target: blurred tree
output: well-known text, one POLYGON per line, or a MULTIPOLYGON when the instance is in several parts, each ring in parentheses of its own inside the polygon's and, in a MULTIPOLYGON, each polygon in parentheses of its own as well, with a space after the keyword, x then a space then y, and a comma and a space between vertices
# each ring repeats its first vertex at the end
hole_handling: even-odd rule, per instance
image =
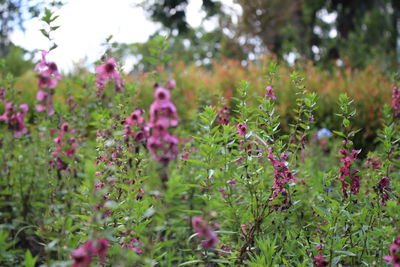
POLYGON ((33 57, 33 53, 30 53, 24 49, 18 46, 13 45, 9 48, 9 52, 4 59, 4 63, 7 69, 7 72, 9 72, 13 74, 13 76, 19 76, 23 74, 27 71, 33 69, 34 64, 32 62, 33 57))
MULTIPOLYGON (((187 32, 190 28, 187 22, 186 17, 186 8, 188 4, 188 0, 144 0, 140 5, 148 12, 153 20, 161 23, 166 27, 174 30, 175 29, 179 31, 179 34, 183 34, 187 32)), ((215 15, 221 13, 221 2, 214 0, 202 0, 202 9, 206 11, 206 16, 210 17, 215 15)))
MULTIPOLYGON (((35 17, 37 17, 45 4, 45 0, 0 0, 0 58, 4 59, 4 65, 8 72, 12 73, 15 76, 19 76, 34 67, 32 62, 33 56, 32 52, 27 51, 21 47, 14 45, 9 38, 12 31, 17 29, 24 30, 23 22, 35 17)), ((58 6, 62 5, 62 1, 52 1, 49 6, 58 6)))
MULTIPOLYGON (((9 52, 12 44, 9 38, 11 32, 18 28, 22 30, 24 29, 23 22, 39 15, 41 9, 46 2, 43 0, 0 0, 0 57, 5 57, 9 52)), ((51 6, 58 6, 62 5, 62 1, 53 1, 48 4, 51 6)))
MULTIPOLYGON (((206 11, 207 17, 218 16, 219 27, 212 34, 216 36, 211 40, 229 42, 228 46, 220 43, 216 55, 232 55, 243 59, 243 54, 248 55, 268 52, 272 52, 283 58, 291 54, 298 58, 306 58, 327 66, 339 59, 343 62, 349 62, 354 67, 363 67, 370 62, 380 62, 383 68, 399 66, 400 48, 398 44, 400 27, 400 0, 251 0, 234 0, 241 6, 242 10, 238 23, 233 24, 231 18, 223 12, 221 1, 213 0, 203 0, 202 8, 206 11), (240 53, 230 53, 229 49, 238 46, 240 53), (228 36, 225 29, 232 33, 228 36)), ((179 35, 177 42, 183 36, 194 36, 186 20, 186 10, 189 0, 166 0, 158 1, 146 0, 141 4, 149 13, 153 20, 159 22, 174 35, 179 35)))
POLYGON ((223 12, 221 2, 214 0, 202 0, 202 8, 205 12, 204 20, 214 18, 220 26, 208 31, 201 26, 195 29, 188 24, 186 18, 186 10, 189 0, 163 0, 159 1, 147 0, 141 2, 140 6, 147 11, 151 19, 162 24, 163 28, 156 32, 146 43, 140 44, 119 44, 117 51, 121 56, 126 57, 133 54, 139 59, 139 63, 135 65, 135 71, 145 71, 151 69, 151 65, 148 61, 149 55, 151 48, 154 44, 154 37, 160 34, 164 36, 168 36, 169 45, 168 52, 178 57, 177 59, 186 63, 195 63, 207 67, 211 67, 212 59, 224 57, 232 57, 240 59, 246 59, 247 57, 237 39, 228 36, 223 29, 233 28, 233 24, 231 18, 223 12))

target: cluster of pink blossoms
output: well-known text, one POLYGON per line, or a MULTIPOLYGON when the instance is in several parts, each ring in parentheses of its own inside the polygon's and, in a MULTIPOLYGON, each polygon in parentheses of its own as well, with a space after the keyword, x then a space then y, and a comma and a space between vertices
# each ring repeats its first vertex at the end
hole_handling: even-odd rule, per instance
POLYGON ((25 115, 28 111, 28 105, 26 104, 21 104, 19 107, 19 112, 17 107, 12 104, 11 102, 7 101, 5 104, 5 110, 4 114, 0 116, 0 120, 2 120, 6 122, 8 126, 9 130, 11 130, 12 131, 15 138, 18 138, 23 135, 27 133, 27 129, 24 122, 25 120, 25 115))
MULTIPOLYGON (((58 83, 58 80, 61 80, 61 77, 58 71, 58 68, 55 62, 47 62, 46 57, 49 51, 42 50, 42 58, 40 62, 36 65, 35 69, 39 74, 38 83, 38 87, 42 89, 52 89, 56 87, 58 83)), ((54 115, 53 98, 53 91, 40 90, 37 92, 36 99, 41 103, 36 106, 36 110, 39 112, 43 112, 47 110, 49 116, 54 115)))
POLYGON ((313 262, 315 266, 320 267, 328 266, 329 262, 330 261, 326 260, 322 254, 318 254, 314 259, 314 262, 313 262))
POLYGON ((396 87, 394 87, 392 91, 392 107, 394 111, 395 117, 400 117, 400 88, 396 87))
POLYGON ((96 80, 95 84, 98 89, 97 95, 100 96, 105 88, 107 82, 110 80, 114 81, 115 85, 115 91, 120 92, 123 87, 123 81, 120 74, 118 70, 118 65, 115 59, 113 58, 109 58, 105 63, 100 65, 96 67, 96 80))
POLYGON ((248 127, 246 126, 248 125, 240 123, 238 124, 237 125, 237 134, 240 136, 246 136, 248 127))
POLYGON ((359 193, 360 185, 360 175, 356 175, 361 171, 357 170, 352 171, 351 168, 358 155, 360 152, 360 150, 354 150, 354 148, 350 154, 345 148, 343 148, 338 152, 341 157, 340 161, 344 163, 342 167, 340 167, 340 173, 338 179, 341 181, 342 185, 343 197, 346 198, 348 197, 348 193, 347 190, 350 185, 350 190, 351 194, 355 195, 359 193))
POLYGON ((204 249, 210 249, 215 247, 219 240, 215 232, 211 230, 211 229, 206 221, 204 221, 202 217, 194 217, 192 220, 192 225, 199 237, 204 239, 201 244, 204 249))
POLYGON ((146 142, 146 141, 149 136, 149 127, 145 125, 145 121, 143 115, 144 111, 140 109, 137 109, 131 113, 129 117, 125 119, 125 137, 128 138, 132 136, 134 141, 143 143, 146 142), (132 130, 132 126, 138 129, 137 131, 132 130))
MULTIPOLYGON (((126 248, 131 250, 139 254, 140 254, 143 252, 142 247, 141 249, 139 245, 139 241, 137 238, 133 237, 131 237, 130 239, 129 237, 129 242, 121 243, 120 246, 122 248, 126 248)), ((131 235, 135 234, 135 231, 124 231, 120 233, 123 235, 131 235)))
POLYGON ((389 249, 389 256, 384 256, 384 260, 389 262, 392 263, 393 263, 393 267, 400 267, 400 236, 396 238, 394 242, 389 249))
POLYGON ((377 156, 372 157, 370 156, 369 156, 366 161, 366 163, 367 167, 371 167, 373 169, 377 169, 382 166, 382 164, 377 156))
POLYGON ((67 123, 62 123, 60 131, 58 135, 54 140, 56 147, 53 153, 54 158, 55 156, 55 161, 50 161, 50 165, 54 168, 58 170, 64 170, 68 168, 68 164, 62 159, 64 155, 72 159, 75 154, 78 143, 76 137, 70 135, 76 133, 75 129, 70 129, 69 124, 67 123))
POLYGON ((99 256, 99 264, 104 264, 106 261, 106 256, 109 245, 109 241, 106 239, 102 238, 94 242, 89 240, 90 241, 87 241, 81 246, 71 253, 71 258, 72 258, 74 262, 73 261, 72 267, 88 267, 92 261, 94 257, 99 256))
POLYGON ((168 132, 168 128, 177 126, 179 121, 177 111, 175 106, 171 101, 171 96, 170 91, 157 85, 154 95, 155 99, 150 108, 150 119, 148 125, 151 129, 151 135, 148 139, 147 143, 147 147, 154 159, 167 166, 170 161, 176 158, 178 151, 177 144, 178 146, 178 138, 168 132))
POLYGON ((229 108, 226 106, 224 107, 218 111, 217 123, 221 125, 225 125, 229 124, 229 120, 230 112, 229 108))
POLYGON ((284 185, 293 182, 299 181, 294 177, 292 172, 288 168, 288 164, 287 162, 288 156, 287 152, 282 154, 279 159, 276 159, 273 152, 271 147, 268 152, 268 158, 271 162, 274 169, 274 183, 272 187, 274 189, 270 200, 274 199, 281 193, 285 198, 282 203, 287 205, 288 201, 286 188, 285 190, 284 185))
POLYGON ((378 186, 379 194, 381 198, 381 206, 386 206, 386 203, 389 198, 390 198, 388 192, 393 191, 391 190, 393 189, 389 188, 390 182, 390 178, 386 176, 385 176, 378 181, 378 186))

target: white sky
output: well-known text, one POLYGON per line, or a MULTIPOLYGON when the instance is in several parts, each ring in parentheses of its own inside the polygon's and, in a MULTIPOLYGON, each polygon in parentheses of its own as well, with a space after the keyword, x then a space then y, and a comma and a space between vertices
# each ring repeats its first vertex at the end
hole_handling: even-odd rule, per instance
MULTIPOLYGON (((67 0, 65 5, 54 12, 60 17, 55 21, 55 25, 61 26, 52 36, 58 45, 57 49, 53 50, 49 56, 51 60, 56 62, 62 71, 67 71, 72 69, 74 63, 83 59, 86 63, 90 64, 97 60, 101 56, 104 51, 101 45, 109 35, 113 35, 113 41, 129 43, 146 41, 151 34, 154 33, 159 26, 147 19, 146 15, 142 9, 134 6, 141 0, 67 0)), ((40 33, 39 29, 43 27, 43 23, 37 18, 25 23, 26 32, 17 31, 12 34, 11 39, 15 44, 23 47, 29 50, 40 49, 48 49, 49 45, 48 40, 40 33)), ((189 24, 195 27, 200 25, 204 16, 204 12, 200 10, 202 0, 192 0, 187 8, 187 19, 189 24)), ((234 0, 220 0, 225 4, 232 6, 234 0)), ((213 27, 212 22, 205 25, 208 29, 213 27)))

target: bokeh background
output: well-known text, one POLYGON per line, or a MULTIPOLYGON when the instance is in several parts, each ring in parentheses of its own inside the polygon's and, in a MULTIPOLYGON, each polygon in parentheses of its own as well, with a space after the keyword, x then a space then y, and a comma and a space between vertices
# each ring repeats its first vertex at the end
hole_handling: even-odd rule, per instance
POLYGON ((333 129, 340 129, 340 120, 334 115, 339 94, 345 92, 355 101, 357 116, 354 127, 362 128, 356 139, 360 147, 373 147, 381 121, 383 104, 390 104, 391 90, 395 82, 400 60, 400 1, 394 0, 234 0, 147 0, 143 1, 127 0, 110 1, 104 0, 81 0, 59 1, 29 0, 0 0, 0 55, 2 59, 2 72, 11 72, 17 79, 16 87, 21 93, 25 102, 35 104, 36 78, 33 69, 40 57, 40 50, 51 48, 49 42, 42 34, 43 23, 40 19, 46 6, 58 14, 56 24, 60 26, 51 37, 57 46, 48 57, 57 63, 66 78, 57 89, 56 98, 63 100, 68 94, 82 99, 82 89, 87 87, 81 77, 94 73, 95 64, 106 51, 112 51, 112 55, 119 60, 128 82, 136 85, 144 107, 152 101, 152 81, 146 78, 155 70, 166 79, 176 79, 177 85, 178 110, 182 110, 183 121, 189 123, 199 104, 228 105, 233 111, 235 103, 231 101, 241 80, 250 81, 254 95, 263 94, 266 84, 267 66, 272 62, 278 63, 278 77, 274 85, 277 94, 282 127, 285 131, 292 120, 295 101, 294 89, 290 81, 290 73, 297 71, 303 78, 307 90, 318 93, 317 127, 333 129))

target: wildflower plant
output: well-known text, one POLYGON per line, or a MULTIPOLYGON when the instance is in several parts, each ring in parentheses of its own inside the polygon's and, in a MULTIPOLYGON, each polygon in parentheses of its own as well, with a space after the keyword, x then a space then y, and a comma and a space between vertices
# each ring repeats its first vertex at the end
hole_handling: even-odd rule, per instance
MULTIPOLYGON (((60 79, 57 65, 50 60, 52 48, 44 51, 36 69, 39 89, 30 94, 18 91, 22 83, 1 69, 0 92, 0 266, 26 265, 95 266, 283 266, 397 266, 399 255, 399 128, 396 103, 397 91, 383 109, 374 150, 359 146, 357 140, 365 137, 367 128, 358 129, 359 105, 345 94, 339 95, 339 104, 326 121, 322 119, 318 102, 338 101, 312 92, 309 81, 315 74, 304 72, 288 72, 273 62, 263 66, 263 74, 228 69, 227 65, 213 70, 223 78, 225 72, 234 85, 227 94, 208 76, 200 76, 211 83, 206 86, 193 78, 193 70, 169 69, 168 40, 159 36, 150 43, 146 68, 151 68, 151 73, 133 77, 124 73, 109 37, 105 55, 91 74, 79 73, 60 79), (247 80, 237 83, 230 71, 247 80), (187 75, 194 79, 187 83, 187 75)), ((55 15, 46 10, 43 19, 47 26, 44 32, 52 47, 55 15)))

